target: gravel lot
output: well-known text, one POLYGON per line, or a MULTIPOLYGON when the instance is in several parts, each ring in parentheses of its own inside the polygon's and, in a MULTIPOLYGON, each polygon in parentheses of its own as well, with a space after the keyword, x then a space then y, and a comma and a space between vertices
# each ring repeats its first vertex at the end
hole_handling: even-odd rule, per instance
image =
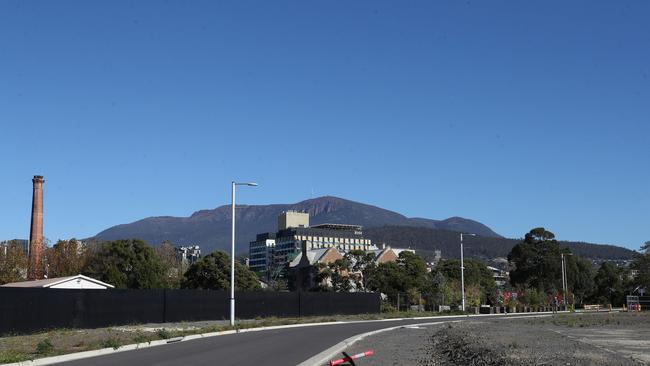
POLYGON ((586 314, 566 314, 536 318, 512 318, 505 320, 475 320, 420 327, 407 327, 374 335, 355 343, 347 353, 353 354, 373 349, 376 354, 357 361, 358 366, 386 365, 537 365, 650 365, 650 314, 646 313, 590 313, 586 314))

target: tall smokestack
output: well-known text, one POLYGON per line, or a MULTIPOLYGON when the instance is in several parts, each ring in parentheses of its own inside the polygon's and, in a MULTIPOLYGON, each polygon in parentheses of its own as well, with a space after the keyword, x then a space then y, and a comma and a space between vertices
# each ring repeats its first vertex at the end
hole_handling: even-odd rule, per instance
POLYGON ((33 177, 33 196, 31 221, 28 266, 28 280, 37 280, 43 278, 43 253, 44 249, 43 234, 43 187, 44 181, 43 176, 37 176, 39 175, 33 177))

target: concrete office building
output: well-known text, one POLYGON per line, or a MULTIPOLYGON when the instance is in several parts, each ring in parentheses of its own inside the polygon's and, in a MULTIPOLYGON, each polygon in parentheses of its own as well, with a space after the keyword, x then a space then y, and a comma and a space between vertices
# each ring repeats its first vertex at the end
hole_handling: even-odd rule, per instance
POLYGON ((309 215, 308 213, 291 210, 281 213, 278 217, 278 230, 282 230, 292 228, 309 227, 309 215))
POLYGON ((250 267, 253 271, 262 272, 269 271, 270 268, 284 267, 286 263, 294 259, 301 251, 302 243, 305 242, 307 250, 326 248, 336 248, 339 252, 344 253, 353 250, 376 250, 377 248, 371 244, 371 240, 363 237, 362 227, 357 225, 331 224, 309 225, 309 214, 295 211, 288 211, 280 214, 278 221, 278 232, 258 235, 256 241, 251 242, 249 247, 250 267))

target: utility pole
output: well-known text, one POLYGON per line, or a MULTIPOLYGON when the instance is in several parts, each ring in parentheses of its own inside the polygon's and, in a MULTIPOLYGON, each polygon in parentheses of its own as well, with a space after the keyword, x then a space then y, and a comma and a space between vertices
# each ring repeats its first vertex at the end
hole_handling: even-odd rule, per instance
POLYGON ((461 281, 462 303, 462 311, 465 312, 466 304, 465 296, 464 281, 464 263, 463 242, 463 235, 476 236, 476 234, 466 234, 460 233, 460 240, 461 262, 461 281))

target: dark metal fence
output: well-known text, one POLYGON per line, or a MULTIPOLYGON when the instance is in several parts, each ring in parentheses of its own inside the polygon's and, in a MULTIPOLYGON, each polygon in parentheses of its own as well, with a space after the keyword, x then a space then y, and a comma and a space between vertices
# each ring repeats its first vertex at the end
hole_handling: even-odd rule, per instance
MULTIPOLYGON (((55 328, 91 328, 140 323, 158 323, 203 320, 223 320, 229 318, 229 291, 193 290, 65 290, 22 288, 0 288, 0 335, 26 333, 55 328)), ((242 292, 236 294, 236 309, 237 317, 243 319, 274 316, 281 317, 321 316, 327 315, 380 313, 380 295, 373 293, 347 293, 269 292, 242 292)))

